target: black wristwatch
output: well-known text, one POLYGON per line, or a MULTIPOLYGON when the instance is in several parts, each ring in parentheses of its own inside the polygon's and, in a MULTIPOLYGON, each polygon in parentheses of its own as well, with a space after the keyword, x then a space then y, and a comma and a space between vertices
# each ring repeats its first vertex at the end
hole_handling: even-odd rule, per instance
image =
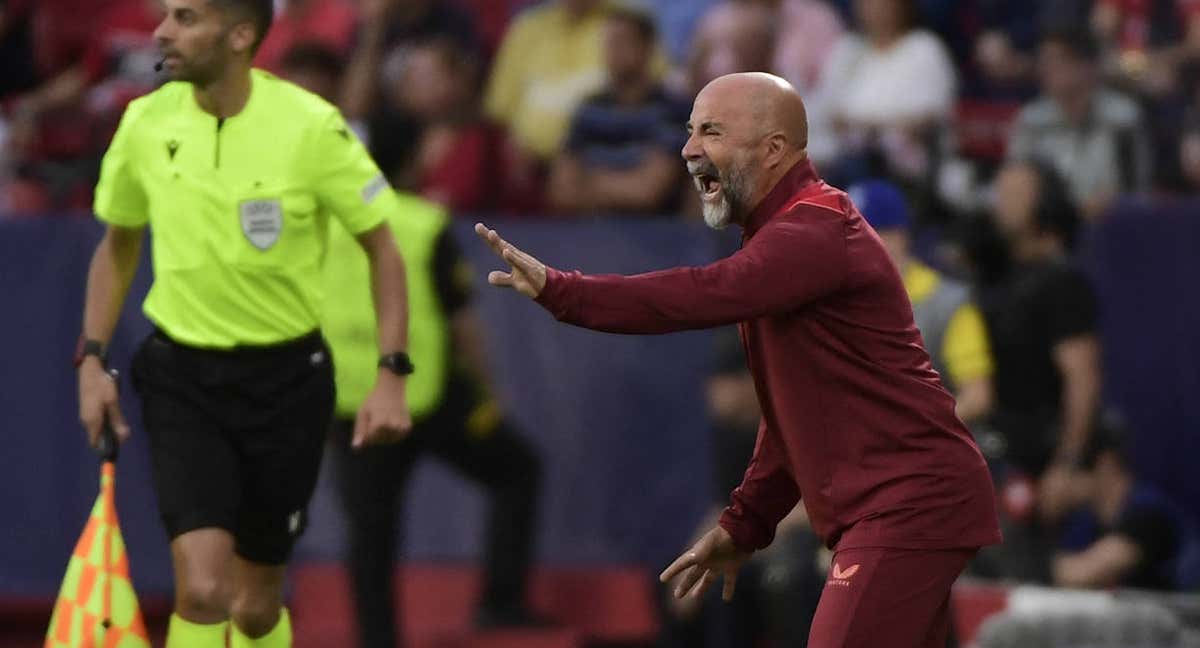
POLYGON ((398 351, 381 356, 378 363, 378 367, 387 369, 398 376, 406 376, 412 374, 415 368, 406 352, 398 351))
POLYGON ((73 364, 76 369, 81 366, 87 356, 95 356, 100 359, 101 364, 105 364, 106 358, 104 352, 104 343, 96 340, 80 336, 78 341, 73 359, 73 364))

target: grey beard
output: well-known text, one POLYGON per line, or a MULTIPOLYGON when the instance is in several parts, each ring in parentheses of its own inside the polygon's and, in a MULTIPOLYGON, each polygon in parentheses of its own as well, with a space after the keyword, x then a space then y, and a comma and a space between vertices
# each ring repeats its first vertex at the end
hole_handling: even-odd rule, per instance
POLYGON ((722 183, 721 200, 718 204, 702 203, 702 211, 705 222, 709 227, 715 230, 724 230, 744 208, 749 180, 746 173, 735 167, 728 172, 727 177, 722 183))
POLYGON ((723 189, 720 202, 716 204, 706 203, 702 203, 702 212, 706 225, 715 230, 723 230, 729 225, 732 219, 732 210, 727 193, 723 189))

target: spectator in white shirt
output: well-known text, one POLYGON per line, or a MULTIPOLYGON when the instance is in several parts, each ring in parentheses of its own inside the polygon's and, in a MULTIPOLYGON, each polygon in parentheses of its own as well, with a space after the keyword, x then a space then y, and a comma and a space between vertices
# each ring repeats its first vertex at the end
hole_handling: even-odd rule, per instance
POLYGON ((855 0, 854 11, 860 31, 843 35, 830 55, 822 79, 823 95, 828 101, 829 113, 839 137, 839 154, 856 155, 874 149, 882 154, 890 172, 909 178, 920 178, 929 171, 931 142, 951 114, 954 105, 957 81, 956 72, 946 48, 932 32, 918 27, 915 0, 855 0))

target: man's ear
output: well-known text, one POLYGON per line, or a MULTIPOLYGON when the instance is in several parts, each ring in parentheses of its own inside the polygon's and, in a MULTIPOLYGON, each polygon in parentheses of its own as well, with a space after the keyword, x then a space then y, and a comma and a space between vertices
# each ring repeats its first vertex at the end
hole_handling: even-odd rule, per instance
POLYGON ((234 52, 239 54, 244 53, 250 53, 257 38, 257 29, 254 24, 248 21, 244 21, 238 23, 233 26, 230 32, 229 39, 230 44, 234 52))
POLYGON ((788 142, 785 136, 782 132, 774 132, 765 139, 766 153, 764 159, 766 166, 773 169, 781 163, 785 156, 788 149, 788 142))

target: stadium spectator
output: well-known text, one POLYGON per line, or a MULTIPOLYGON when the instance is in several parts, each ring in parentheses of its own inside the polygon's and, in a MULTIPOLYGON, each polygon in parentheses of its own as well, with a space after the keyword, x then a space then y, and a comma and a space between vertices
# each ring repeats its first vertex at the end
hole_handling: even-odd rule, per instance
MULTIPOLYGON (((766 3, 775 7, 778 12, 777 23, 779 27, 773 63, 774 71, 792 83, 798 90, 814 88, 818 83, 830 51, 843 34, 843 26, 840 16, 825 0, 770 0, 766 3)), ((811 116, 811 98, 806 96, 806 108, 811 116)))
POLYGON ((33 0, 10 0, 0 4, 0 102, 13 93, 24 91, 33 87, 37 80, 31 22, 33 11, 33 0))
POLYGON ((354 7, 346 0, 284 0, 281 10, 277 11, 275 20, 255 59, 256 66, 277 73, 281 72, 285 55, 296 46, 303 43, 319 43, 340 57, 348 56, 352 43, 357 17, 354 7))
MULTIPOLYGON (((513 161, 515 154, 503 131, 483 118, 479 109, 478 61, 451 38, 439 38, 398 50, 384 66, 385 93, 395 105, 415 121, 416 133, 412 153, 388 169, 398 186, 406 187, 458 213, 515 209, 536 210, 539 188, 532 175, 521 175, 522 166, 513 161)), ((392 133, 377 133, 377 137, 393 137, 392 133)))
POLYGON ((1092 32, 1099 40, 1104 51, 1108 70, 1150 95, 1164 95, 1170 91, 1174 82, 1174 72, 1181 63, 1200 54, 1200 4, 1194 0, 1096 0, 1090 18, 1092 32))
POLYGON ((604 32, 604 55, 608 81, 604 89, 586 101, 574 114, 563 153, 552 162, 547 189, 548 206, 559 212, 634 212, 663 214, 673 207, 684 184, 678 154, 687 138, 682 126, 688 119, 689 106, 668 94, 653 70, 657 45, 653 16, 641 10, 629 8, 613 8, 609 13, 604 32))
POLYGON ((440 0, 363 0, 358 3, 359 19, 355 48, 346 73, 340 107, 350 121, 369 119, 377 103, 383 61, 400 46, 436 37, 448 37, 473 54, 479 51, 479 39, 471 18, 451 3, 440 0))
POLYGON ((340 82, 344 60, 335 50, 320 42, 303 42, 294 46, 282 54, 279 64, 280 76, 331 102, 335 99, 340 89, 340 82))
POLYGON ((455 4, 473 18, 480 39, 482 50, 481 54, 483 59, 489 61, 496 52, 507 29, 511 18, 520 8, 528 4, 527 0, 455 0, 455 4))
POLYGON ((414 423, 411 433, 384 448, 352 448, 350 441, 355 435, 355 415, 374 381, 379 350, 372 336, 362 334, 373 325, 371 281, 366 261, 353 238, 338 225, 331 225, 329 255, 340 262, 325 264, 325 291, 328 299, 320 326, 334 356, 337 395, 330 447, 336 480, 347 519, 347 567, 350 572, 361 648, 392 648, 403 643, 393 576, 401 554, 396 545, 409 478, 422 456, 435 457, 480 486, 488 495, 491 509, 485 535, 484 576, 474 623, 488 629, 543 626, 545 622, 526 607, 530 567, 534 556, 543 468, 538 454, 500 405, 490 384, 484 338, 485 326, 471 303, 472 270, 458 250, 447 213, 436 204, 402 192, 397 195, 402 207, 387 218, 400 250, 410 259, 403 272, 411 293, 409 337, 414 362, 423 368, 405 385, 414 423))
POLYGON ((1068 503, 1078 508, 1065 521, 1058 551, 1053 561, 1053 582, 1059 586, 1079 588, 1126 587, 1144 589, 1173 590, 1189 585, 1188 561, 1198 542, 1196 522, 1165 494, 1133 473, 1118 431, 1094 434, 1078 469, 1066 486, 1068 503))
POLYGON ((496 57, 485 96, 485 111, 489 117, 507 128, 527 162, 548 160, 560 150, 574 110, 585 98, 599 90, 604 83, 603 36, 607 3, 602 0, 554 0, 545 4, 528 9, 516 18, 502 42, 496 57))
POLYGON ((37 73, 44 78, 53 76, 78 62, 94 32, 95 26, 94 19, 104 13, 115 0, 32 0, 32 33, 37 73), (81 20, 79 16, 89 16, 94 20, 81 20))
POLYGON ((1073 200, 1082 208, 1084 217, 1092 218, 1100 214, 1118 193, 1146 190, 1151 177, 1151 161, 1140 108, 1134 101, 1102 86, 1098 78, 1099 53, 1096 42, 1085 30, 1068 28, 1048 31, 1042 39, 1037 53, 1042 95, 1021 110, 1010 136, 1008 151, 1009 159, 1041 158, 1051 162, 1067 183, 1073 200))
POLYGON ((48 185, 52 202, 56 206, 85 207, 97 172, 99 156, 114 131, 125 105, 134 98, 152 90, 157 84, 155 64, 159 56, 152 34, 161 19, 160 7, 152 0, 115 0, 102 11, 78 57, 69 65, 11 103, 8 151, 21 163, 28 164, 34 176, 48 185))
POLYGON ((769 7, 753 2, 726 1, 714 6, 703 16, 694 36, 689 54, 684 85, 689 93, 696 93, 709 82, 722 75, 738 72, 771 70, 775 54, 776 31, 775 14, 769 7))
POLYGON ((934 144, 954 106, 957 79, 956 71, 945 47, 934 34, 918 26, 914 0, 856 0, 854 7, 860 31, 843 36, 830 54, 822 79, 830 119, 837 133, 839 155, 848 156, 845 166, 834 174, 844 180, 859 177, 865 172, 886 173, 920 181, 933 170, 931 154, 934 144), (879 154, 887 169, 870 168, 867 161, 879 154))
POLYGON ((973 97, 991 99, 1029 99, 1036 93, 1035 56, 1040 21, 1030 20, 1030 15, 1037 15, 1040 3, 1036 0, 982 0, 977 2, 975 19, 981 28, 969 41, 971 49, 970 69, 972 73, 964 90, 973 97))
MULTIPOLYGON (((681 94, 693 95, 714 79, 727 73, 771 70, 775 54, 776 25, 774 11, 759 3, 727 0, 713 6, 702 18, 694 36, 686 65, 680 76, 671 80, 670 85, 681 94)), ((681 211, 690 216, 700 215, 702 208, 696 192, 687 191, 683 193, 681 211)), ((827 137, 817 133, 818 144, 827 137)))
POLYGON ((992 378, 994 367, 986 329, 981 313, 973 302, 970 287, 944 276, 913 257, 910 252, 910 219, 905 197, 898 187, 884 180, 870 179, 852 185, 848 190, 851 199, 878 234, 899 269, 912 305, 914 317, 935 368, 940 375, 944 386, 955 395, 957 415, 968 424, 978 423, 990 414, 994 397, 992 378))
POLYGON ((995 222, 1006 243, 1010 266, 1000 280, 982 288, 980 301, 990 334, 995 360, 996 411, 992 423, 1008 442, 1004 461, 1014 470, 1038 482, 1039 511, 1045 522, 1051 522, 1063 511, 1062 488, 1081 458, 1093 428, 1100 397, 1101 376, 1097 332, 1097 305, 1088 279, 1068 260, 1079 219, 1064 182, 1049 163, 1013 162, 1002 169, 996 180, 995 222))
POLYGON ((720 0, 690 0, 686 3, 675 0, 649 0, 648 3, 653 9, 664 50, 673 65, 677 65, 687 60, 696 29, 705 13, 720 0))
POLYGON ((1177 156, 1174 162, 1180 171, 1180 187, 1192 192, 1200 190, 1200 67, 1190 66, 1182 90, 1184 108, 1181 121, 1182 127, 1175 134, 1175 140, 1168 139, 1172 153, 1177 156))
POLYGON ((828 100, 822 93, 821 77, 830 53, 844 34, 844 27, 839 13, 825 0, 766 0, 777 12, 776 22, 778 28, 772 67, 773 71, 789 81, 804 98, 810 126, 809 155, 819 165, 831 160, 836 151, 836 138, 828 125, 828 100))

